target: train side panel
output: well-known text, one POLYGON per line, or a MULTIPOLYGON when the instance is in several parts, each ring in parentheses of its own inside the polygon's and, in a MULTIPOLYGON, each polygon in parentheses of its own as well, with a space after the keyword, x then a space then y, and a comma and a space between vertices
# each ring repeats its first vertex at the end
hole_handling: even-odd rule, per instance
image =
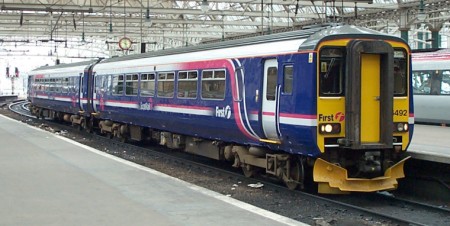
POLYGON ((315 77, 316 67, 315 52, 302 52, 300 53, 283 58, 279 61, 280 75, 279 79, 281 98, 280 96, 279 122, 281 139, 284 145, 283 150, 293 153, 300 153, 309 156, 316 156, 320 153, 317 144, 316 129, 317 131, 317 104, 315 95, 316 91, 316 81, 315 77), (292 69, 292 80, 290 77, 292 69))
MULTIPOLYGON (((32 105, 36 106, 42 109, 48 109, 40 113, 39 114, 45 113, 41 116, 54 117, 54 115, 49 115, 53 112, 63 112, 73 114, 78 114, 81 109, 80 103, 80 87, 81 75, 83 75, 84 68, 92 62, 86 62, 84 63, 77 63, 72 66, 65 65, 61 66, 57 65, 34 70, 30 74, 29 78, 32 82, 31 89, 28 97, 31 101, 32 105)), ((56 117, 63 117, 60 114, 56 117)))

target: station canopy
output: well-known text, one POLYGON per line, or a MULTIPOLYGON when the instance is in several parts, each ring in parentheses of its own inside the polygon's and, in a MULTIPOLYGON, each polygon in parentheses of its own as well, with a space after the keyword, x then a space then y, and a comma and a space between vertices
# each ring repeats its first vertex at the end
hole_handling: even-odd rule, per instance
POLYGON ((21 0, 3 0, 1 4, 0 19, 0 56, 9 55, 59 55, 65 57, 78 57, 82 58, 99 57, 108 57, 117 55, 140 53, 144 42, 146 51, 195 45, 245 37, 301 29, 333 23, 343 23, 361 26, 400 36, 401 27, 410 29, 411 42, 418 31, 441 25, 442 35, 448 35, 447 21, 449 16, 449 1, 431 0, 334 0, 323 1, 285 0, 106 0, 41 0, 37 1, 21 0), (119 40, 126 37, 132 41, 131 49, 124 51, 118 44, 119 40), (425 18, 420 18, 418 14, 424 14, 425 18), (36 53, 30 49, 39 49, 36 53))

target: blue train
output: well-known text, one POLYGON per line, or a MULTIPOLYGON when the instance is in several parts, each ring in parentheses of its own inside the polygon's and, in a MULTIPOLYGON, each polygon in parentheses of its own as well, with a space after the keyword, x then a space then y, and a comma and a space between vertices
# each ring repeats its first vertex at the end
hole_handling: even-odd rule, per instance
POLYGON ((70 122, 87 130, 95 129, 106 135, 124 140, 153 140, 162 145, 219 160, 229 161, 235 167, 241 167, 246 177, 264 173, 279 178, 292 190, 304 186, 305 178, 313 177, 320 193, 370 192, 396 189, 399 178, 404 177, 403 166, 406 159, 405 154, 412 137, 414 119, 411 80, 411 49, 402 39, 355 26, 341 25, 310 29, 230 41, 79 63, 40 67, 30 72, 28 95, 33 113, 38 117, 49 117, 70 122))

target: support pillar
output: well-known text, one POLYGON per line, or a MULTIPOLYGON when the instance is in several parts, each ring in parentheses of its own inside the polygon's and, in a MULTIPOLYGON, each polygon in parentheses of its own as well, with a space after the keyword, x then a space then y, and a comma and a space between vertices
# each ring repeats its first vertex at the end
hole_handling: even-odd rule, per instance
POLYGON ((399 29, 401 33, 401 38, 405 40, 408 43, 409 36, 408 33, 410 29, 411 25, 411 21, 412 21, 409 17, 408 11, 406 10, 402 10, 400 11, 400 15, 399 19, 400 19, 398 26, 399 24, 399 29))
POLYGON ((405 40, 405 42, 409 43, 408 42, 408 33, 410 29, 408 28, 401 28, 399 29, 401 33, 401 38, 405 40))
POLYGON ((430 29, 432 38, 432 48, 439 48, 440 46, 441 38, 439 34, 440 28, 436 29, 430 29))
POLYGON ((442 29, 444 22, 440 21, 436 21, 434 20, 430 23, 429 24, 429 29, 431 33, 431 47, 434 48, 439 48, 441 44, 441 38, 439 34, 439 31, 442 29))
POLYGON ((419 42, 418 43, 418 47, 416 48, 420 49, 424 49, 424 48, 425 44, 424 46, 425 38, 422 36, 424 36, 423 32, 419 31, 418 30, 417 34, 419 42))

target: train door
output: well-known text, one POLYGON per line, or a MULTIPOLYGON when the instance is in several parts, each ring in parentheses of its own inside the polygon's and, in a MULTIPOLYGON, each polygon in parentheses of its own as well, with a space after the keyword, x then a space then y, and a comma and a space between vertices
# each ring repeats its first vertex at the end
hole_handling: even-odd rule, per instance
POLYGON ((393 67, 393 61, 394 51, 390 44, 383 41, 374 41, 356 40, 350 42, 347 47, 348 52, 347 61, 346 92, 346 138, 353 149, 363 149, 392 148, 393 142, 393 94, 394 90, 393 67))
POLYGON ((380 142, 380 127, 377 125, 380 125, 380 85, 380 55, 376 54, 361 54, 361 68, 365 68, 361 72, 361 104, 361 143, 376 143, 380 142))
POLYGON ((32 100, 34 96, 35 90, 34 91, 34 86, 31 85, 36 83, 35 82, 33 78, 35 78, 31 75, 28 76, 27 85, 27 98, 29 101, 33 101, 32 100))
POLYGON ((87 79, 87 95, 86 93, 87 99, 87 106, 86 110, 90 113, 94 112, 93 111, 93 107, 94 103, 93 95, 95 91, 95 83, 94 85, 95 78, 95 74, 92 70, 92 66, 89 66, 89 69, 87 73, 88 74, 87 79))
POLYGON ((79 93, 78 97, 78 101, 80 105, 80 109, 83 111, 85 110, 83 101, 84 97, 83 91, 84 93, 83 83, 84 85, 83 78, 83 73, 80 73, 79 76, 79 85, 78 89, 79 93))
POLYGON ((278 63, 276 59, 265 60, 264 69, 263 91, 262 104, 262 124, 263 128, 266 138, 274 140, 279 140, 278 125, 278 102, 279 98, 278 71, 278 63))

